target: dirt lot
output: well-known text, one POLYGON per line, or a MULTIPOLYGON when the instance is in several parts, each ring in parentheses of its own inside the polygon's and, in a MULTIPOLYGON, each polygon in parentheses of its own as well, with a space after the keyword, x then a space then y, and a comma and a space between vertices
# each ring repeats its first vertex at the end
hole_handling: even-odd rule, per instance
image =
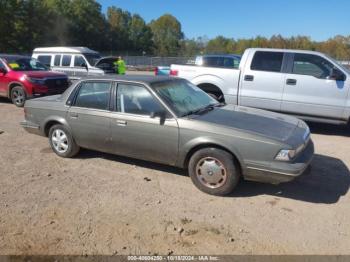
POLYGON ((350 196, 348 192, 350 181, 350 129, 343 127, 324 125, 311 125, 312 135, 316 148, 316 152, 311 173, 291 183, 276 186, 242 181, 234 195, 225 198, 209 196, 197 190, 183 171, 169 167, 91 151, 82 151, 75 159, 62 159, 53 154, 46 138, 30 135, 20 128, 19 123, 23 118, 23 111, 1 98, 0 107, 0 155, 0 254, 167 254, 172 252, 178 254, 350 254, 350 196))

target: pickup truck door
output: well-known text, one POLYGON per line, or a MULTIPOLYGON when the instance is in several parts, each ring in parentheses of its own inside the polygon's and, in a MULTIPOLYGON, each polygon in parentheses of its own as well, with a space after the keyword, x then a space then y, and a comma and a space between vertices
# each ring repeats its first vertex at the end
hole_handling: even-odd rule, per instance
POLYGON ((111 119, 111 130, 113 153, 117 154, 150 161, 172 165, 176 163, 178 152, 178 142, 179 130, 177 122, 170 114, 164 118, 156 117, 151 117, 151 112, 166 112, 166 110, 156 97, 155 98, 145 86, 137 84, 125 84, 119 83, 116 90, 116 109, 111 119))
POLYGON ((248 56, 246 65, 243 65, 243 69, 240 81, 240 85, 238 103, 240 105, 277 111, 281 110, 282 97, 284 85, 285 73, 283 73, 283 69, 285 61, 283 52, 261 51, 257 51, 249 54, 248 56))
POLYGON ((301 53, 291 54, 289 61, 288 72, 286 76, 282 105, 282 112, 297 114, 305 116, 325 117, 326 118, 341 119, 345 108, 349 86, 347 81, 345 81, 345 74, 335 65, 330 61, 325 58, 318 55, 301 53), (334 72, 338 73, 338 80, 333 76, 334 72))
POLYGON ((75 140, 79 146, 87 148, 106 152, 110 152, 110 141, 111 137, 110 130, 110 117, 112 113, 110 110, 110 104, 111 82, 107 81, 86 81, 81 84, 75 99, 72 104, 67 113, 67 120, 75 140))

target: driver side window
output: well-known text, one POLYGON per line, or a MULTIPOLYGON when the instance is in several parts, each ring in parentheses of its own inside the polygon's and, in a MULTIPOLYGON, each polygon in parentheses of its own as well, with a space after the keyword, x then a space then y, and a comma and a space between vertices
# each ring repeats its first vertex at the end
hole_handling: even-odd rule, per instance
POLYGON ((313 76, 317 78, 324 79, 326 79, 330 77, 333 69, 335 68, 334 65, 325 59, 321 57, 316 55, 304 54, 295 54, 294 57, 293 67, 293 71, 291 71, 295 74, 308 75, 313 76))
POLYGON ((122 113, 126 113, 140 115, 150 116, 152 112, 159 112, 165 109, 162 107, 159 103, 144 86, 129 84, 118 84, 117 93, 117 111, 122 113))

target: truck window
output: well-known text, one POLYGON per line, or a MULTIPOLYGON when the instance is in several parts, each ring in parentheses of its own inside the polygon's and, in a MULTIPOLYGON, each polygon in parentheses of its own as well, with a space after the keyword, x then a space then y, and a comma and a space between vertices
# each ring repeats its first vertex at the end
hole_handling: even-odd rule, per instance
POLYGON ((273 52, 257 51, 254 55, 251 65, 251 70, 263 71, 280 72, 281 70, 284 52, 273 52))
POLYGON ((37 59, 43 64, 50 67, 51 63, 51 60, 52 56, 50 55, 39 55, 37 59))
POLYGON ((60 66, 61 57, 63 56, 60 55, 55 55, 54 62, 54 66, 60 66))
POLYGON ((217 67, 219 66, 219 62, 220 62, 218 57, 204 57, 203 60, 203 66, 213 67, 217 67))
POLYGON ((83 67, 81 66, 86 65, 86 61, 85 60, 82 56, 77 56, 76 54, 74 61, 74 67, 83 67))
POLYGON ((318 78, 325 79, 331 75, 331 70, 336 67, 332 64, 332 63, 321 57, 316 55, 308 54, 304 54, 298 53, 294 55, 293 70, 292 72, 295 74, 309 75, 318 78))
POLYGON ((62 64, 62 66, 69 67, 71 63, 71 55, 63 55, 62 64))

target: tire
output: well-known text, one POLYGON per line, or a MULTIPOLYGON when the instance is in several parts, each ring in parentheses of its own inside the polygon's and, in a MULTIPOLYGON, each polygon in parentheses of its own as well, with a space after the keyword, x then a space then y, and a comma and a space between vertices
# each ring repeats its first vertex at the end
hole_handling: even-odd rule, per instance
POLYGON ((74 156, 79 152, 80 148, 75 142, 71 134, 67 128, 64 125, 58 124, 51 126, 49 133, 49 142, 52 149, 58 156, 66 158, 69 158, 74 156))
POLYGON ((221 95, 213 93, 207 93, 207 94, 217 101, 220 102, 224 102, 224 100, 223 95, 221 95))
POLYGON ((237 162, 231 154, 223 150, 215 148, 203 148, 194 153, 190 159, 188 167, 189 174, 194 185, 200 190, 206 193, 213 195, 223 196, 232 193, 238 182, 240 177, 240 173, 237 162))
POLYGON ((26 93, 23 87, 21 86, 14 86, 16 87, 12 88, 10 96, 12 103, 16 105, 18 107, 23 107, 25 103, 26 99, 26 93))

